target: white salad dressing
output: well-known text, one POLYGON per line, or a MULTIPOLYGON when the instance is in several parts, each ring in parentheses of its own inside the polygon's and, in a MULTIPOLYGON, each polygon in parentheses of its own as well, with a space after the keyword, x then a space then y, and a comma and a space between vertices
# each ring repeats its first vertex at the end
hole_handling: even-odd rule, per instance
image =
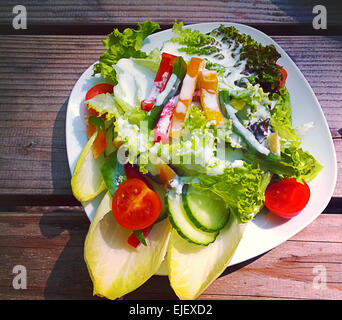
POLYGON ((117 75, 118 84, 114 88, 114 95, 121 105, 123 104, 127 104, 132 107, 134 107, 140 104, 140 101, 149 96, 152 86, 154 82, 155 75, 152 71, 145 67, 138 64, 131 59, 122 58, 118 62, 114 67, 117 75))
POLYGON ((218 110, 217 109, 218 104, 218 100, 217 95, 213 94, 210 94, 207 90, 203 90, 203 102, 206 107, 214 111, 218 110))
POLYGON ((185 100, 192 99, 193 91, 192 93, 192 88, 196 87, 195 86, 196 78, 194 77, 192 77, 187 74, 186 74, 184 79, 183 82, 187 85, 183 85, 181 89, 180 96, 180 100, 185 100))
POLYGON ((176 112, 179 113, 186 113, 187 110, 186 107, 183 102, 179 101, 177 103, 176 112))
POLYGON ((249 143, 259 152, 263 154, 268 155, 271 151, 268 149, 263 145, 258 142, 253 133, 243 126, 238 119, 235 114, 238 111, 231 106, 232 105, 226 104, 225 103, 225 107, 229 116, 233 122, 234 125, 249 143))
POLYGON ((225 67, 224 76, 219 80, 225 88, 227 87, 234 88, 235 84, 234 82, 239 80, 247 75, 242 74, 245 70, 246 62, 248 60, 240 60, 240 52, 242 47, 240 44, 235 50, 234 48, 235 44, 234 40, 230 46, 226 43, 221 40, 220 37, 217 37, 217 45, 221 51, 213 53, 209 55, 202 56, 196 55, 189 55, 184 52, 178 50, 184 47, 179 43, 167 41, 164 44, 161 51, 169 53, 175 55, 180 55, 186 60, 190 61, 191 57, 199 57, 204 58, 213 63, 218 64, 225 67))
POLYGON ((165 100, 167 95, 170 91, 170 90, 175 84, 177 80, 177 76, 175 74, 171 74, 171 75, 168 81, 164 90, 157 96, 156 103, 157 106, 162 104, 164 100, 165 100))
POLYGON ((251 119, 247 119, 243 121, 247 126, 247 124, 251 125, 261 120, 264 120, 271 117, 270 112, 268 106, 260 103, 257 106, 257 111, 251 114, 251 119))

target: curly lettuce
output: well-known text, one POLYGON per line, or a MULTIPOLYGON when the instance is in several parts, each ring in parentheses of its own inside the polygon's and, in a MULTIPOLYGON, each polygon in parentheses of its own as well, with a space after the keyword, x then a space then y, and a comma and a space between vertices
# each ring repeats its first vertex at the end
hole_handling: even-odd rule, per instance
POLYGON ((271 179, 271 174, 260 169, 258 165, 245 163, 243 167, 231 167, 225 168, 223 174, 217 175, 210 175, 198 174, 198 182, 193 183, 193 186, 200 190, 204 191, 209 190, 213 192, 224 200, 227 206, 237 219, 239 223, 243 223, 253 219, 255 215, 259 212, 263 205, 265 190, 271 179))
POLYGON ((113 118, 117 118, 123 115, 123 111, 116 101, 115 102, 114 94, 107 93, 103 93, 103 94, 96 95, 96 96, 90 99, 85 102, 88 107, 93 109, 98 112, 98 116, 100 116, 105 115, 107 121, 113 118))
POLYGON ((273 96, 277 101, 274 107, 271 111, 271 116, 270 123, 274 130, 278 132, 280 139, 280 143, 283 152, 286 147, 299 147, 301 140, 296 134, 294 128, 292 127, 291 106, 290 99, 288 91, 284 88, 280 89, 280 94, 274 94, 273 96))
POLYGON ((122 58, 146 58, 147 54, 140 50, 141 47, 145 38, 160 28, 159 24, 158 24, 148 20, 142 23, 138 23, 138 29, 127 28, 121 33, 118 29, 114 29, 114 31, 108 35, 106 39, 102 41, 107 51, 100 56, 99 62, 94 65, 94 75, 101 74, 106 79, 111 79, 115 85, 118 83, 116 72, 113 66, 122 58))
POLYGON ((179 23, 175 22, 172 30, 176 36, 169 41, 179 43, 182 47, 177 50, 183 52, 189 55, 208 56, 215 58, 215 61, 207 60, 206 68, 215 70, 222 76, 227 66, 218 61, 224 61, 226 53, 225 47, 230 49, 232 57, 237 60, 234 67, 240 65, 245 60, 243 71, 244 77, 253 84, 258 84, 262 87, 264 91, 269 93, 278 92, 279 83, 282 78, 282 75, 276 62, 281 56, 273 45, 263 45, 254 40, 251 36, 239 32, 235 27, 222 25, 207 34, 201 34, 198 30, 194 30, 183 28, 183 22, 179 23))
POLYGON ((278 89, 280 80, 282 79, 282 75, 279 70, 279 67, 276 62, 281 56, 273 45, 267 45, 265 46, 255 40, 249 35, 241 33, 233 26, 228 27, 221 25, 209 34, 215 37, 220 37, 225 42, 230 44, 234 42, 235 47, 241 45, 240 56, 240 60, 247 60, 245 67, 246 74, 253 75, 253 78, 248 79, 254 83, 259 83, 265 92, 276 92, 278 89))
POLYGON ((190 132, 191 132, 196 129, 203 130, 207 127, 208 120, 207 119, 203 111, 199 108, 194 105, 191 105, 190 109, 184 124, 186 129, 190 132))
POLYGON ((219 52, 219 48, 215 45, 216 39, 208 35, 200 33, 198 30, 194 30, 183 28, 183 22, 177 23, 177 20, 173 26, 172 31, 176 36, 171 39, 170 42, 176 42, 182 45, 184 47, 177 49, 181 52, 183 52, 189 55, 209 55, 216 52, 219 52))

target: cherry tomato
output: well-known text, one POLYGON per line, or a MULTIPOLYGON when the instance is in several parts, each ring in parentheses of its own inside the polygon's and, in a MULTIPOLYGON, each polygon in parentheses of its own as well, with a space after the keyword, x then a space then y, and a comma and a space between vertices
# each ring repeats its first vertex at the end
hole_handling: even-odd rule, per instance
MULTIPOLYGON (((87 92, 85 99, 88 100, 96 96, 97 95, 104 93, 113 93, 113 85, 111 84, 106 83, 102 83, 94 86, 87 92)), ((92 108, 88 108, 89 111, 92 115, 97 116, 98 116, 98 112, 92 108)), ((105 114, 101 116, 105 118, 105 114)))
POLYGON ((125 181, 120 185, 113 196, 112 207, 113 216, 119 225, 128 230, 142 230, 153 224, 159 216, 161 211, 161 201, 157 194, 152 190, 141 180, 136 178, 132 178, 125 181))
POLYGON ((285 69, 284 68, 280 68, 279 70, 282 75, 282 79, 279 81, 279 85, 278 89, 281 89, 285 84, 287 77, 287 73, 285 69))
POLYGON ((272 184, 268 187, 265 193, 265 205, 269 210, 277 215, 287 219, 291 218, 297 215, 307 204, 309 200, 310 196, 310 188, 305 182, 301 183, 297 182, 296 179, 288 178, 272 184))

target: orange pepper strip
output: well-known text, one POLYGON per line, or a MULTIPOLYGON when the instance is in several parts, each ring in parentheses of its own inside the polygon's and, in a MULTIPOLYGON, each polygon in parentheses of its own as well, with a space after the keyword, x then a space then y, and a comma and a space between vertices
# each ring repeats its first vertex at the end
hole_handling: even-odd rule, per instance
POLYGON ((92 146, 92 149, 93 155, 95 159, 99 157, 105 150, 107 146, 106 139, 106 131, 102 130, 98 130, 98 134, 92 146))
POLYGON ((165 164, 156 164, 156 167, 158 175, 163 184, 163 185, 170 186, 170 181, 176 177, 176 173, 174 171, 169 165, 165 164))
POLYGON ((99 130, 90 122, 88 117, 86 117, 85 120, 86 121, 87 135, 88 139, 98 130, 98 133, 96 138, 92 146, 93 157, 96 159, 98 157, 104 152, 107 146, 106 139, 106 132, 103 130, 99 130))
POLYGON ((190 62, 183 82, 178 101, 176 106, 171 125, 170 136, 174 138, 179 138, 180 133, 184 126, 184 122, 190 105, 191 103, 196 86, 199 72, 204 68, 205 64, 204 60, 196 57, 192 57, 190 62))
POLYGON ((219 108, 218 91, 218 79, 216 71, 206 70, 204 69, 199 76, 200 98, 202 107, 205 115, 208 120, 212 120, 216 121, 216 125, 223 125, 224 120, 219 108))
POLYGON ((87 138, 90 139, 91 136, 95 133, 97 129, 95 125, 94 125, 89 121, 89 117, 87 116, 83 119, 85 119, 86 125, 87 134, 87 138))

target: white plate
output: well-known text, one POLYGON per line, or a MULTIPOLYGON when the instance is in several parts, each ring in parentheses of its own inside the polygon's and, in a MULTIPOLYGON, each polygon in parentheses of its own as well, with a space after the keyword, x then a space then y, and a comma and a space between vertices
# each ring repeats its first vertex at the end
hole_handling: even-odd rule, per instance
MULTIPOLYGON (((222 24, 236 27, 239 31, 250 35, 257 41, 265 45, 274 44, 281 56, 278 63, 284 66, 288 74, 286 85, 290 95, 292 105, 293 123, 294 127, 309 122, 314 122, 314 126, 305 136, 302 140, 303 149, 309 151, 324 167, 317 177, 309 183, 311 191, 311 198, 305 209, 297 216, 287 221, 272 214, 260 213, 248 226, 230 264, 233 265, 247 260, 266 252, 292 237, 315 219, 324 210, 331 198, 336 184, 337 170, 336 156, 332 139, 326 120, 318 101, 309 84, 295 64, 280 46, 265 34, 251 27, 234 23, 218 22, 197 24, 186 26, 193 29, 197 29, 204 33, 208 32, 222 24)), ((85 124, 83 118, 85 114, 84 98, 88 90, 95 84, 103 81, 102 77, 92 77, 93 66, 90 66, 82 75, 75 85, 71 93, 68 104, 66 122, 66 141, 68 160, 71 172, 73 172, 78 158, 87 141, 85 124)), ((161 48, 164 41, 170 39, 173 35, 171 29, 150 35, 145 41, 142 49, 147 52, 157 47, 161 48)), ((93 217, 102 195, 92 201, 82 204, 90 221, 93 217)))

